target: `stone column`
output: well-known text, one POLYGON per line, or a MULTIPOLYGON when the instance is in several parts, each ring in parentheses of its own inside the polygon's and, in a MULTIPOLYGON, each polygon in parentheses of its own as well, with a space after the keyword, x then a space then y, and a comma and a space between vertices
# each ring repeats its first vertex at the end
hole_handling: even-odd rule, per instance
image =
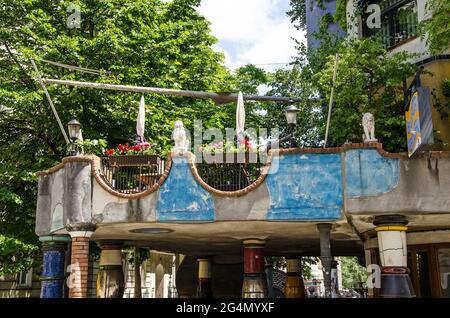
POLYGON ((320 233, 320 250, 321 256, 320 256, 322 264, 323 270, 323 274, 325 293, 324 298, 331 298, 331 266, 332 258, 331 254, 330 235, 332 225, 327 223, 323 223, 321 224, 317 224, 317 227, 320 233))
POLYGON ((212 287, 211 283, 212 269, 212 262, 211 258, 199 258, 198 260, 199 270, 198 275, 199 283, 198 281, 197 297, 200 298, 212 298, 212 287))
POLYGON ((90 236, 91 237, 95 230, 95 225, 91 224, 85 224, 87 225, 75 226, 68 226, 66 227, 72 239, 71 252, 70 277, 68 282, 69 288, 69 298, 87 298, 88 280, 89 247, 90 236))
POLYGON ((285 298, 305 298, 305 289, 303 279, 301 273, 301 259, 286 259, 287 271, 286 275, 285 294, 285 298))
POLYGON ((242 298, 267 298, 268 294, 267 287, 267 282, 265 272, 265 262, 264 255, 265 241, 256 239, 249 239, 244 241, 244 275, 242 291, 242 298))
POLYGON ((97 277, 97 298, 122 298, 123 296, 125 285, 122 258, 122 242, 112 241, 104 241, 99 243, 102 250, 101 252, 99 264, 99 269, 97 277))
POLYGON ((43 262, 43 265, 41 277, 41 298, 64 298, 64 284, 66 279, 65 272, 65 256, 70 240, 70 236, 42 236, 38 239, 42 242, 43 262))
POLYGON ((381 264, 381 284, 380 297, 385 298, 408 298, 415 297, 415 295, 409 275, 409 270, 407 267, 407 252, 406 233, 408 221, 403 215, 389 215, 387 216, 377 216, 373 222, 376 227, 381 264))

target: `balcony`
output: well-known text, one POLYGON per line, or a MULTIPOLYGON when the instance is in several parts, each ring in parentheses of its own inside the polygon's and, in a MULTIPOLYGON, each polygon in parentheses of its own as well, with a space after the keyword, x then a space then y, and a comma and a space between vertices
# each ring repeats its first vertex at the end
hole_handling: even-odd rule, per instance
MULTIPOLYGON (((125 194, 135 194, 143 192, 153 187, 160 180, 164 173, 164 161, 160 155, 124 155, 122 156, 112 156, 101 158, 101 171, 100 175, 107 185, 116 191, 125 194)), ((208 160, 195 164, 199 177, 209 186, 219 191, 230 192, 241 190, 253 184, 261 175, 266 162, 258 157, 256 153, 245 153, 240 154, 232 153, 220 156, 219 160, 208 160)))
POLYGON ((164 162, 159 155, 125 155, 121 156, 112 156, 101 158, 101 178, 113 189, 124 194, 134 194, 143 192, 156 184, 164 173, 164 162))

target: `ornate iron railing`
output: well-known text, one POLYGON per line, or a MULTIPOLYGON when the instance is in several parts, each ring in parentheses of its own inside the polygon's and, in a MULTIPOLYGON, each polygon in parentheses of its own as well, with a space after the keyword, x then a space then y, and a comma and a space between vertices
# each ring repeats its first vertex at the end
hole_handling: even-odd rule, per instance
POLYGON ((164 172, 164 162, 159 155, 126 155, 122 156, 114 156, 106 157, 101 159, 101 175, 105 182, 113 189, 121 193, 128 194, 133 194, 142 192, 150 188, 157 183, 164 172))
MULTIPOLYGON (((239 158, 235 156, 231 163, 228 157, 227 159, 225 154, 223 160, 219 163, 208 163, 204 162, 195 164, 199 175, 204 182, 213 188, 217 190, 230 192, 233 191, 237 191, 246 188, 257 180, 261 175, 265 164, 260 160, 249 160, 249 156, 245 156, 244 162, 240 162, 239 158)), ((257 158, 255 154, 254 159, 257 158)))

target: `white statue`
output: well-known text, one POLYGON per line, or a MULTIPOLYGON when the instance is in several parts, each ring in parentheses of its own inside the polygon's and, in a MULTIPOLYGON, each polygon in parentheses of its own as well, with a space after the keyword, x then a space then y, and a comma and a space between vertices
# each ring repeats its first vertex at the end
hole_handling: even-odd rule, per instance
POLYGON ((173 135, 172 133, 172 138, 175 142, 175 145, 173 149, 173 152, 183 152, 188 151, 189 146, 189 142, 187 138, 186 137, 186 133, 183 122, 181 121, 175 121, 174 126, 173 135))
POLYGON ((366 113, 363 115, 362 122, 364 130, 364 142, 372 142, 377 141, 377 140, 374 133, 375 129, 375 120, 373 114, 369 113, 366 113))

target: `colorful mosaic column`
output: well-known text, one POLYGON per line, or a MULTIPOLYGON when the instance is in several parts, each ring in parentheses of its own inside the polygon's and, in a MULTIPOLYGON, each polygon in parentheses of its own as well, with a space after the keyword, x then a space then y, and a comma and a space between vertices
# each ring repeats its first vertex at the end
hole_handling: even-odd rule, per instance
POLYGON ((305 298, 305 289, 303 279, 301 273, 301 259, 287 259, 286 261, 287 269, 285 289, 285 298, 305 298))
POLYGON ((326 222, 322 224, 318 224, 317 227, 319 231, 320 235, 320 252, 321 256, 320 256, 323 268, 323 274, 325 293, 324 298, 331 298, 331 266, 332 258, 331 253, 330 234, 332 226, 326 222))
POLYGON ((202 259, 198 259, 199 269, 198 277, 199 279, 197 293, 197 297, 200 298, 212 298, 212 286, 211 282, 212 270, 212 260, 209 258, 200 258, 202 259))
POLYGON ((268 294, 266 277, 265 272, 265 262, 264 255, 265 241, 254 239, 244 240, 244 275, 242 291, 242 298, 267 298, 268 294))
POLYGON ((65 259, 66 253, 70 240, 70 236, 42 236, 38 239, 42 242, 43 262, 43 268, 41 276, 41 298, 64 298, 65 268, 65 259))
POLYGON ((391 215, 389 216, 377 216, 373 222, 376 227, 380 257, 382 267, 381 272, 381 284, 380 297, 385 298, 408 298, 415 297, 415 295, 409 275, 409 270, 407 267, 407 254, 406 231, 408 222, 404 216, 398 215, 391 215))
POLYGON ((68 282, 69 290, 69 298, 86 298, 87 294, 89 253, 89 242, 91 237, 95 230, 95 225, 87 224, 88 225, 68 227, 67 228, 72 239, 71 252, 70 274, 68 282))
POLYGON ((123 296, 125 285, 122 258, 122 242, 107 241, 98 243, 102 249, 99 264, 99 269, 97 277, 97 298, 122 298, 123 296))

